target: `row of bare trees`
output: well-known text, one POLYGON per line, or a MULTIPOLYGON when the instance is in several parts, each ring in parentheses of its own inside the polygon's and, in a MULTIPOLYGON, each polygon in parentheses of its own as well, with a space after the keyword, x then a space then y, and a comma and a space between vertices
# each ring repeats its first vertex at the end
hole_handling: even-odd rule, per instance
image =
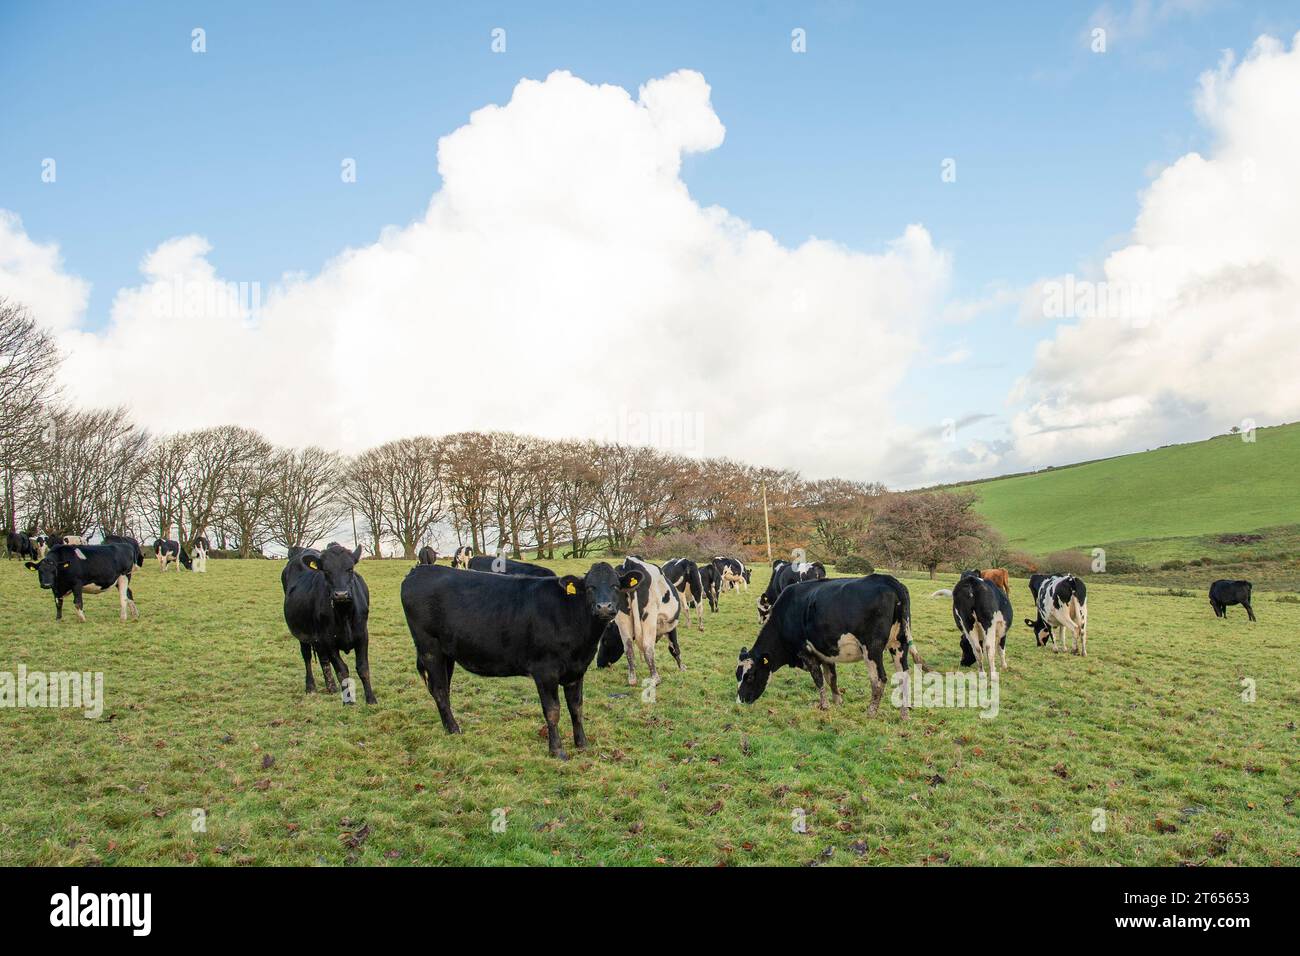
POLYGON ((278 448, 257 432, 234 424, 154 437, 136 425, 123 408, 85 410, 65 405, 53 386, 60 359, 49 337, 22 308, 0 299, 0 467, 6 528, 82 534, 128 532, 147 542, 158 536, 190 542, 202 534, 222 549, 253 557, 269 546, 312 545, 334 537, 361 539, 373 555, 394 549, 410 559, 424 543, 468 545, 478 553, 504 550, 516 556, 584 556, 597 551, 655 553, 656 542, 732 551, 755 559, 766 552, 769 536, 774 554, 798 546, 823 559, 872 549, 884 556, 929 567, 966 551, 982 524, 966 499, 927 504, 920 495, 890 495, 882 485, 839 479, 808 481, 792 470, 757 467, 727 459, 698 460, 655 448, 600 441, 554 441, 500 431, 400 438, 346 458, 320 447, 278 448))

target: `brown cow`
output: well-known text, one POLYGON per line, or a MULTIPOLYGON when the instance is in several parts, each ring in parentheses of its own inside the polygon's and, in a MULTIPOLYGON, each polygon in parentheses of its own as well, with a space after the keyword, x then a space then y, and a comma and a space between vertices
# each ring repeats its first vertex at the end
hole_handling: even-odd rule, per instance
POLYGON ((1009 596, 1009 583, 1008 572, 1004 569, 997 568, 993 569, 986 569, 978 572, 983 579, 999 587, 1003 592, 1009 596))

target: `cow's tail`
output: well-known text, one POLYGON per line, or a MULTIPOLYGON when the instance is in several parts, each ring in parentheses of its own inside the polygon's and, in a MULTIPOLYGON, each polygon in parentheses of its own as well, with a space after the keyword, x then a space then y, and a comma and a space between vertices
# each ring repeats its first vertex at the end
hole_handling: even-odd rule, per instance
POLYGON ((890 577, 891 586, 895 591, 898 597, 898 602, 895 609, 894 623, 898 625, 905 642, 903 666, 906 670, 907 664, 906 658, 909 653, 913 661, 921 668, 922 672, 933 672, 934 668, 927 664, 919 653, 912 636, 910 608, 910 595, 907 588, 895 578, 890 577))

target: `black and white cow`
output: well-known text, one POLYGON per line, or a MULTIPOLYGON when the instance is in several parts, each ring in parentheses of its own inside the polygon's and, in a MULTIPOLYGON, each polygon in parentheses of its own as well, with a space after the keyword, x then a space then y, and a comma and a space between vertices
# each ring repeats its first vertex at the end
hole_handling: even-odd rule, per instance
POLYGON ((866 660, 873 690, 868 715, 875 715, 884 692, 885 680, 883 657, 888 650, 897 671, 903 674, 901 717, 908 717, 910 694, 908 656, 925 667, 911 640, 910 597, 906 586, 889 575, 875 574, 863 577, 813 580, 791 584, 780 593, 767 620, 761 627, 753 649, 741 647, 736 672, 738 702, 751 704, 763 694, 771 674, 787 665, 809 670, 819 693, 819 707, 826 709, 825 684, 828 676, 835 704, 842 701, 837 684, 835 664, 866 660))
POLYGON ((1217 617, 1226 619, 1226 607, 1232 605, 1242 605, 1247 612, 1249 621, 1256 622, 1251 605, 1252 585, 1251 581, 1221 579, 1212 583, 1209 589, 1209 600, 1217 617))
POLYGON ((557 576, 553 570, 538 565, 511 559, 502 555, 495 556, 479 555, 472 557, 469 561, 469 569, 484 572, 522 576, 545 577, 553 578, 557 576))
POLYGON ((472 548, 466 546, 462 546, 457 548, 453 555, 451 565, 454 568, 467 569, 470 567, 470 562, 474 555, 472 548))
POLYGON ((423 565, 429 565, 436 564, 438 559, 438 554, 436 550, 430 546, 427 545, 420 548, 417 554, 417 563, 423 565))
POLYGON ((722 584, 722 590, 734 590, 738 589, 747 591, 751 575, 751 571, 737 558, 725 556, 714 556, 712 561, 720 576, 722 584))
POLYGON ((79 621, 84 623, 83 594, 96 593, 115 588, 119 591, 120 619, 125 622, 129 615, 138 619, 139 615, 129 586, 134 564, 130 549, 120 544, 110 543, 102 545, 62 545, 52 548, 39 562, 27 561, 26 567, 38 572, 40 587, 53 591, 56 607, 56 620, 62 619, 63 598, 71 592, 79 621))
POLYGON ((640 570, 620 573, 604 562, 593 564, 584 576, 534 577, 499 574, 469 574, 438 566, 415 566, 401 584, 401 601, 417 654, 416 666, 437 706, 446 733, 461 732, 451 707, 450 682, 456 664, 481 677, 530 677, 535 683, 546 723, 550 755, 566 760, 559 731, 559 687, 563 690, 572 722, 574 745, 581 750, 587 743, 583 722, 583 680, 605 627, 617 613, 621 594, 639 584, 640 570))
POLYGON ((1007 632, 1011 625, 1013 613, 1009 598, 995 582, 983 578, 980 571, 964 571, 954 588, 937 590, 932 596, 946 595, 952 599, 952 613, 960 635, 959 645, 962 651, 961 666, 976 664, 980 670, 987 669, 991 677, 996 675, 995 655, 1000 652, 1002 668, 1007 668, 1005 649, 1007 632))
POLYGON ((160 571, 165 571, 170 564, 177 562, 188 570, 193 570, 193 564, 188 551, 175 540, 167 540, 159 538, 154 541, 155 554, 159 563, 160 571))
POLYGON ((682 605, 680 596, 659 567, 637 556, 628 556, 617 569, 621 580, 630 581, 632 586, 622 593, 617 614, 603 635, 597 657, 597 668, 608 667, 625 654, 627 659, 627 680, 630 687, 638 684, 635 669, 635 650, 639 648, 650 673, 651 684, 656 685, 661 681, 655 662, 655 646, 659 637, 667 636, 669 650, 681 671, 685 669, 681 657, 677 631, 682 605))
POLYGON ((191 570, 200 573, 206 573, 208 554, 211 549, 210 539, 203 535, 198 535, 193 539, 192 564, 191 570))
POLYGON ((760 625, 766 621, 780 593, 792 584, 802 581, 826 579, 825 566, 820 562, 804 562, 792 563, 778 558, 773 564, 773 572, 766 589, 757 600, 758 615, 760 625))
POLYGON ((1050 641, 1054 651, 1060 652, 1066 648, 1064 638, 1067 630, 1073 637, 1073 653, 1086 656, 1087 637, 1086 633, 1087 619, 1086 584, 1073 574, 1052 575, 1037 574, 1030 576, 1029 587, 1034 596, 1037 615, 1036 620, 1024 619, 1033 632, 1038 646, 1044 646, 1050 641))
POLYGON ((377 703, 371 686, 368 656, 368 626, 369 594, 366 582, 355 569, 363 554, 360 545, 352 553, 338 543, 332 543, 322 551, 306 548, 292 555, 282 572, 282 587, 284 591, 284 617, 289 630, 299 641, 306 672, 305 691, 310 694, 316 690, 311 664, 313 649, 320 662, 327 691, 334 691, 330 667, 337 673, 343 704, 355 704, 356 694, 343 654, 355 651, 356 669, 362 683, 367 704, 377 703))
POLYGON ((710 611, 717 614, 719 597, 721 589, 721 576, 716 567, 709 561, 697 563, 697 568, 699 572, 702 590, 709 603, 710 611))
POLYGON ((704 631, 703 605, 707 595, 699 566, 692 560, 684 558, 675 558, 664 564, 662 570, 665 577, 672 585, 686 605, 688 612, 686 616, 689 626, 689 610, 694 608, 698 630, 704 631))
POLYGON ((7 535, 7 558, 11 559, 15 554, 21 558, 26 557, 36 559, 38 556, 32 540, 27 534, 22 532, 10 531, 7 535))

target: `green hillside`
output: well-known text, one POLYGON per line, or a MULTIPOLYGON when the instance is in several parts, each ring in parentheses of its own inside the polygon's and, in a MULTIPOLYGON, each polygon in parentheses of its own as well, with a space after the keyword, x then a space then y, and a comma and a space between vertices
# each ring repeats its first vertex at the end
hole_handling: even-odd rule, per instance
POLYGON ((1282 543, 1295 539, 1294 529, 1284 527, 1300 522, 1300 423, 1257 429, 1253 443, 1228 434, 1205 441, 969 485, 980 497, 978 508, 1013 546, 1038 555, 1064 549, 1105 546, 1143 563, 1253 547, 1256 554, 1267 541, 1282 543), (1256 532, 1272 529, 1261 542, 1221 542, 1218 536, 1256 532))

